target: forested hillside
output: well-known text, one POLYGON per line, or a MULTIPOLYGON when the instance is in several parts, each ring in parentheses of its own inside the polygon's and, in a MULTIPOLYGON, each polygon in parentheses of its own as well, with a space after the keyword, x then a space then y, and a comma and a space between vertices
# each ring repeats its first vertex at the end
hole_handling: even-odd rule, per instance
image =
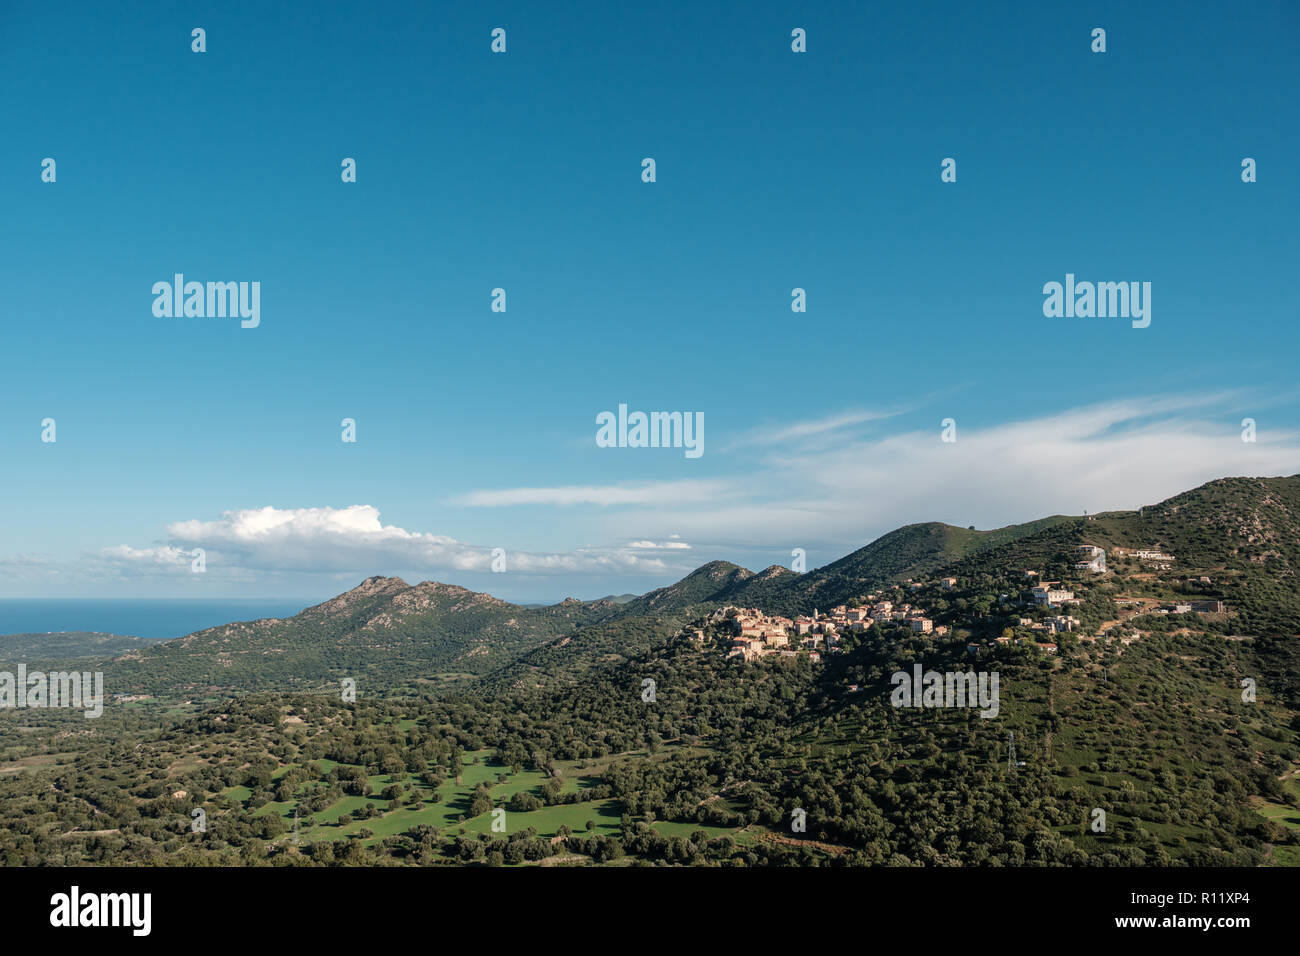
POLYGON ((0 716, 0 853, 8 864, 99 862, 335 864, 661 863, 887 865, 1300 865, 1300 607, 1293 581, 1300 550, 1300 480, 1221 480, 1140 511, 1048 520, 987 532, 914 524, 808 575, 711 562, 676 584, 624 602, 571 602, 530 610, 447 585, 377 578, 289 620, 227 625, 102 662, 111 686, 155 686, 158 695, 112 701, 99 721, 64 711, 9 710, 0 716), (835 603, 874 611, 831 641, 792 643, 755 658, 737 650, 738 614, 803 614, 835 603), (952 702, 900 708, 893 689, 916 667, 941 675, 998 675, 998 699, 990 714, 952 702), (356 701, 342 699, 330 678, 356 677, 356 701), (1107 549, 1107 568, 1083 566, 1092 546, 1107 549))

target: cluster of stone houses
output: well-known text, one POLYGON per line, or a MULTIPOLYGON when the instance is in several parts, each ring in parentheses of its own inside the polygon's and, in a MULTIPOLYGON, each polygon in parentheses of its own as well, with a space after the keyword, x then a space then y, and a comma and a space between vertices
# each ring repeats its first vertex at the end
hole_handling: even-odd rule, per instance
MULTIPOLYGON (((798 652, 791 645, 792 635, 797 635, 796 622, 790 618, 768 614, 758 609, 728 606, 714 611, 707 619, 712 625, 729 622, 734 635, 727 656, 751 660, 773 653, 793 656, 798 652)), ((705 632, 701 629, 694 629, 689 635, 698 641, 704 640, 705 632)), ((810 655, 814 662, 820 662, 820 653, 814 650, 810 655)), ((803 644, 812 646, 806 639, 803 644)))
MULTIPOLYGON (((803 615, 793 618, 767 614, 760 609, 727 607, 716 610, 706 619, 712 624, 729 622, 733 635, 727 656, 750 661, 770 654, 795 655, 799 649, 807 649, 813 662, 820 662, 822 652, 835 653, 841 650, 841 635, 850 632, 858 633, 866 631, 876 623, 897 622, 905 624, 915 633, 941 636, 947 633, 947 627, 937 626, 918 609, 907 603, 896 605, 886 599, 872 604, 864 603, 857 607, 836 606, 827 614, 814 609, 811 616, 803 615)), ((702 629, 694 628, 686 632, 695 640, 702 641, 706 635, 702 629)), ((873 601, 877 595, 870 595, 864 600, 873 601)))
MULTIPOLYGON (((865 631, 878 623, 896 623, 909 627, 914 633, 944 636, 949 628, 935 625, 922 609, 905 602, 897 604, 876 594, 867 594, 853 607, 838 605, 825 614, 815 609, 812 614, 790 618, 765 613, 761 609, 730 607, 715 610, 707 619, 710 624, 726 624, 732 635, 727 657, 750 661, 772 654, 793 656, 806 649, 812 661, 820 662, 822 654, 842 651, 841 637, 844 633, 865 631)), ((1040 581, 1040 572, 1026 569, 1023 577, 1032 585, 1032 599, 1035 607, 1055 608, 1080 603, 1074 592, 1057 581, 1040 581)), ((1018 625, 1045 636, 1071 632, 1082 625, 1080 619, 1063 612, 1039 621, 1019 617, 1018 625)), ((1106 550, 1090 543, 1075 547, 1075 570, 1107 574, 1106 550)), ((1222 601, 1191 601, 1157 613, 1221 613, 1226 610, 1222 601)), ((1166 565, 1175 560, 1170 554, 1150 549, 1135 550, 1115 548, 1113 554, 1166 565)), ((1026 637, 997 637, 989 646, 1032 641, 1041 652, 1057 653, 1059 645, 1026 637)), ((956 577, 944 577, 937 582, 945 591, 957 588, 956 577)), ((687 630, 698 641, 705 640, 705 630, 698 628, 687 630)), ((908 581, 911 591, 920 590, 924 585, 908 581)), ((967 650, 975 654, 981 645, 969 644, 967 650)))
MULTIPOLYGON (((925 634, 932 633, 941 636, 947 633, 947 628, 943 626, 936 627, 931 619, 927 618, 922 610, 908 603, 896 605, 887 600, 876 601, 876 595, 867 595, 866 601, 875 601, 872 605, 848 610, 848 615, 857 615, 860 621, 865 614, 867 622, 895 622, 906 624, 913 632, 925 634)), ((846 609, 842 606, 833 609, 832 616, 844 614, 846 609)), ((955 579, 944 579, 951 582, 955 585, 955 579)))

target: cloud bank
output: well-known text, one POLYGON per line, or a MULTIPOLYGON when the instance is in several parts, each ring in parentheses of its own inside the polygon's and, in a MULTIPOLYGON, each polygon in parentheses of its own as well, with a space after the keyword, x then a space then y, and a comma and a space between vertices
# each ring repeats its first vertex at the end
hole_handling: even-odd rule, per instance
POLYGON ((1216 394, 1107 402, 985 427, 956 422, 955 441, 943 442, 938 416, 932 428, 862 434, 893 414, 854 410, 812 421, 774 425, 767 433, 749 432, 728 451, 703 460, 714 472, 711 477, 646 482, 470 490, 449 503, 460 509, 517 509, 520 527, 550 530, 556 549, 544 552, 511 549, 509 541, 472 543, 437 533, 384 524, 375 506, 233 509, 215 518, 189 518, 166 525, 164 540, 145 545, 123 543, 90 551, 73 565, 30 554, 0 558, 11 580, 70 582, 74 579, 190 577, 195 548, 204 550, 209 578, 266 585, 280 574, 325 584, 377 573, 414 573, 453 581, 469 577, 492 589, 509 587, 501 575, 487 576, 504 546, 504 569, 512 574, 546 576, 569 593, 586 593, 616 578, 642 587, 668 583, 708 560, 724 558, 756 568, 787 561, 793 547, 807 550, 810 566, 830 561, 905 523, 935 520, 987 529, 1049 515, 1138 508, 1219 477, 1300 473, 1300 435, 1261 419, 1253 442, 1245 442, 1234 395, 1216 394))

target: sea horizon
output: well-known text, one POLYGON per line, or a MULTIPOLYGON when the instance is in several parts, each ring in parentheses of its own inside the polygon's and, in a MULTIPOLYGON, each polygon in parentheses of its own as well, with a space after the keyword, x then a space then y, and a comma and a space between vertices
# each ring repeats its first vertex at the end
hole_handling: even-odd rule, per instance
POLYGON ((320 601, 316 599, 247 599, 103 598, 0 598, 0 635, 54 633, 79 631, 114 634, 152 640, 162 640, 181 637, 199 630, 233 622, 272 617, 289 617, 320 601))

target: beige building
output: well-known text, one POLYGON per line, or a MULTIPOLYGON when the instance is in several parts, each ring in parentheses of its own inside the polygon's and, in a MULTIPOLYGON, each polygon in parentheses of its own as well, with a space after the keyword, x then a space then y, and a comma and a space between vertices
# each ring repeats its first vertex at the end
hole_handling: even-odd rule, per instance
POLYGON ((1074 600, 1074 595, 1072 591, 1054 588, 1048 585, 1041 585, 1033 589, 1033 598, 1036 605, 1043 606, 1055 606, 1061 603, 1074 600))

